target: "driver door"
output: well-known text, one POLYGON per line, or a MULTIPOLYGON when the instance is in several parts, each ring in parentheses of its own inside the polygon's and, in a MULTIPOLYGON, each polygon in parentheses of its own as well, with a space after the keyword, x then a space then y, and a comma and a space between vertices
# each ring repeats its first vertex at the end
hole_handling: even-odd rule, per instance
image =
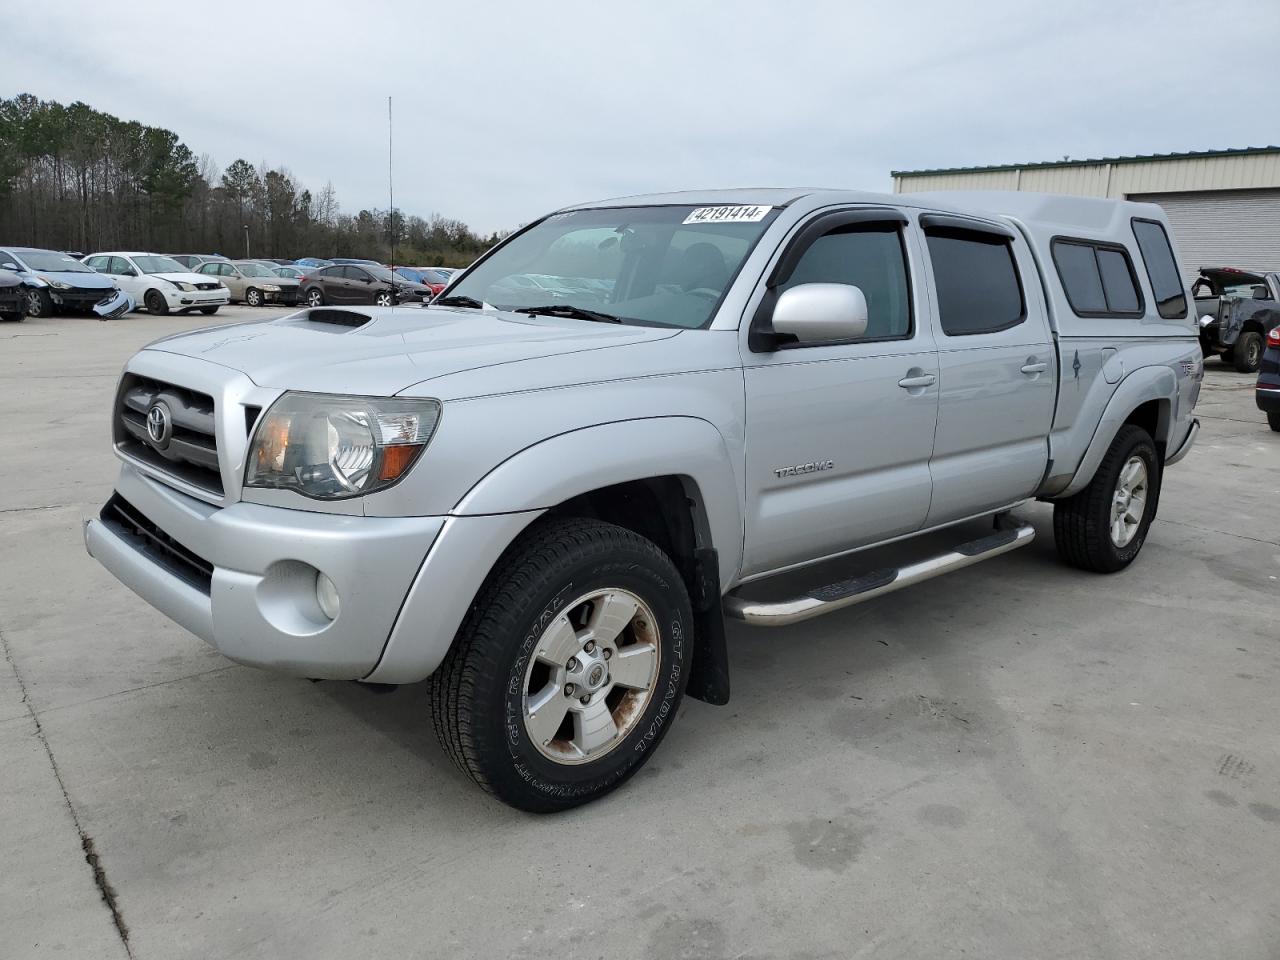
POLYGON ((746 529, 743 576, 752 577, 918 531, 927 517, 932 490, 930 460, 938 414, 938 353, 928 312, 919 241, 902 213, 891 208, 855 208, 819 214, 797 228, 770 274, 770 285, 752 325, 771 330, 767 307, 783 290, 802 283, 848 284, 858 287, 866 298, 868 322, 864 336, 843 342, 774 344, 748 336, 742 345, 746 395, 746 529))
POLYGON ((109 276, 127 293, 132 297, 136 304, 141 305, 147 289, 147 281, 128 260, 119 256, 110 256, 108 260, 105 272, 109 276))

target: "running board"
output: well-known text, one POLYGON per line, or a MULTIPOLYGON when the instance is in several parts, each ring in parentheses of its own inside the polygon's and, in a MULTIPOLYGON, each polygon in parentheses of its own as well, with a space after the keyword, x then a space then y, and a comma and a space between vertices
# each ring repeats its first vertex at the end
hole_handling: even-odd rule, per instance
POLYGON ((727 616, 760 626, 784 626, 815 618, 992 558, 1027 545, 1034 539, 1035 531, 1031 525, 1023 523, 960 545, 948 552, 899 568, 886 568, 817 588, 799 597, 776 602, 753 601, 729 593, 724 599, 724 611, 727 616))

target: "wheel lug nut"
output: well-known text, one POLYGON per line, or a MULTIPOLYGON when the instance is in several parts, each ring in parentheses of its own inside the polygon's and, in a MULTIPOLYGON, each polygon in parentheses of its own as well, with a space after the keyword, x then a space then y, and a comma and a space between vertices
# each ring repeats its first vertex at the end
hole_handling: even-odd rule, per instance
POLYGON ((571 657, 568 661, 566 665, 566 670, 573 671, 578 669, 579 663, 576 657, 571 657))
POLYGON ((603 656, 605 660, 610 660, 614 652, 609 648, 605 648, 603 652, 603 656))
POLYGON ((586 653, 590 653, 594 651, 595 647, 595 642, 589 639, 584 646, 584 650, 586 653))
POLYGON ((580 698, 580 703, 584 705, 589 704, 590 700, 590 696, 584 696, 580 698))
POLYGON ((574 684, 570 683, 565 685, 564 692, 567 697, 572 697, 575 693, 576 688, 574 684))

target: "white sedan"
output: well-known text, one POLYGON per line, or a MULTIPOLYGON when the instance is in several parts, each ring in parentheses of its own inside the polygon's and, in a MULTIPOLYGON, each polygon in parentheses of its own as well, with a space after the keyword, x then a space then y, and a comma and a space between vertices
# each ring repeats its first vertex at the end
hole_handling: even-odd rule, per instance
POLYGON ((138 303, 155 315, 198 310, 207 316, 216 313, 219 307, 231 302, 230 290, 214 278, 193 273, 177 261, 162 255, 137 252, 104 252, 87 256, 83 262, 96 271, 110 277, 138 303))

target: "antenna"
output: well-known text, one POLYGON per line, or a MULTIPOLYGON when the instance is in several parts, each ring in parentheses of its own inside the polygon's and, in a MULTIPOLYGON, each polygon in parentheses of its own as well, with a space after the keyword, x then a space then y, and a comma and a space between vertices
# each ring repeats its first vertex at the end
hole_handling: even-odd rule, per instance
POLYGON ((396 259, 396 244, 397 234, 395 228, 395 217, 393 179, 392 154, 393 143, 392 134, 392 97, 388 95, 388 182, 390 211, 389 218, 391 233, 391 266, 393 273, 398 265, 396 259))

